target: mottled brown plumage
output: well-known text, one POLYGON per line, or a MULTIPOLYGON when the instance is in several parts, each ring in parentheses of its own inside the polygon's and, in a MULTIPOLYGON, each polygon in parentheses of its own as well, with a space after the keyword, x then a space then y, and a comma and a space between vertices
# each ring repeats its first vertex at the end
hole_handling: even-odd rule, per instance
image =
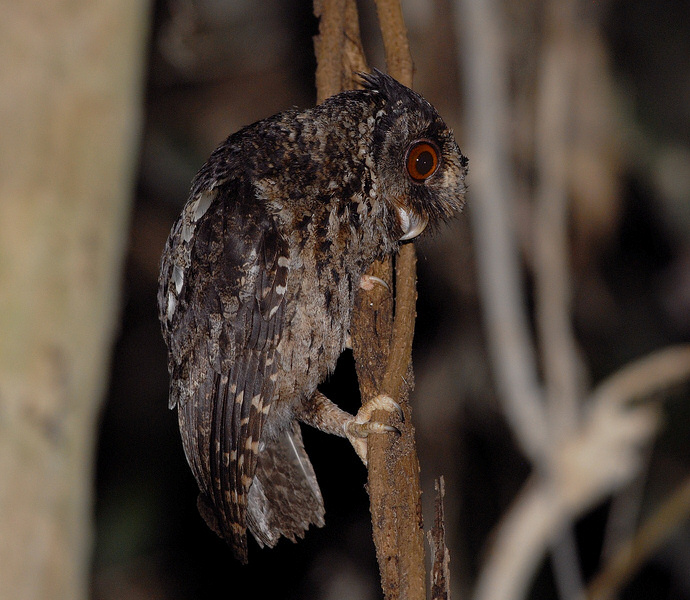
POLYGON ((280 537, 302 537, 309 524, 324 525, 323 502, 314 473, 303 447, 298 420, 351 439, 366 428, 353 429, 353 420, 316 390, 334 367, 346 344, 354 299, 363 274, 376 258, 395 252, 401 242, 419 235, 429 221, 432 225, 455 214, 462 206, 467 162, 441 118, 429 103, 388 76, 377 72, 363 77, 366 89, 341 93, 310 110, 290 110, 253 124, 230 136, 211 156, 194 180, 190 197, 170 235, 162 257, 158 303, 164 338, 169 348, 170 408, 177 406, 184 450, 200 489, 199 509, 209 525, 230 543, 238 559, 247 560, 246 531, 247 526, 261 545, 274 546, 280 537))

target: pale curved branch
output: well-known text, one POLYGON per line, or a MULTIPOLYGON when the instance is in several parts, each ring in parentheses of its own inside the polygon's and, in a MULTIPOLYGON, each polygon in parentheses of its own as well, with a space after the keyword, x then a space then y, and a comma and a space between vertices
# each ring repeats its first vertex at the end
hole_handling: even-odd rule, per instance
MULTIPOLYGON (((631 480, 640 468, 645 448, 659 427, 659 413, 654 405, 635 402, 690 378, 690 346, 685 345, 661 350, 628 365, 602 383, 590 397, 586 419, 578 433, 566 438, 556 447, 549 479, 533 477, 499 524, 487 562, 484 566, 474 594, 475 600, 503 600, 525 597, 534 572, 551 543, 567 524, 631 480)), ((628 572, 636 567, 637 563, 626 564, 625 569, 619 563, 612 563, 610 570, 596 586, 615 587, 621 579, 620 571, 628 572)), ((656 535, 641 530, 639 556, 646 556, 651 546, 648 537, 656 535)), ((681 508, 674 504, 675 525, 685 516, 684 493, 682 489, 679 493, 681 508)), ((655 545, 666 534, 662 532, 651 538, 655 545)), ((664 527, 669 528, 671 519, 663 518, 664 527)))
POLYGON ((627 365, 602 382, 591 394, 589 402, 593 404, 604 402, 619 404, 633 400, 647 397, 658 391, 684 381, 690 377, 690 345, 681 345, 657 351, 627 365))

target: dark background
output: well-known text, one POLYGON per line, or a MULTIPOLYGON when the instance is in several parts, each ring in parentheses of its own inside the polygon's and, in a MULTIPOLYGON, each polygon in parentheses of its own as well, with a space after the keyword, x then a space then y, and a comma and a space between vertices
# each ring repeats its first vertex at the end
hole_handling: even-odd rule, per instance
MULTIPOLYGON (((196 510, 196 486, 181 449, 175 413, 168 410, 166 354, 156 317, 157 265, 168 232, 187 197, 190 181, 214 147, 237 128, 294 105, 311 106, 315 98, 312 36, 318 31, 309 1, 209 2, 169 1, 156 3, 150 40, 141 155, 124 281, 120 331, 113 354, 109 393, 102 418, 98 450, 93 598, 176 599, 216 597, 337 598, 378 598, 380 594, 369 520, 365 470, 346 441, 303 428, 305 441, 320 483, 327 511, 325 528, 310 531, 298 545, 282 540, 275 550, 260 550, 251 539, 249 566, 237 565, 226 545, 207 529, 196 510)), ((575 327, 580 347, 594 384, 632 359, 666 345, 690 341, 690 6, 681 0, 596 2, 596 21, 608 61, 607 86, 614 90, 613 110, 620 139, 606 167, 617 187, 589 239, 586 224, 597 216, 575 206, 572 253, 575 327)), ((418 388, 412 400, 421 462, 426 523, 430 523, 434 476, 445 475, 449 489, 446 503, 455 589, 468 589, 476 575, 492 529, 530 472, 497 405, 482 329, 468 213, 419 245, 419 298, 414 360, 418 388)), ((440 110, 463 148, 463 97, 452 3, 444 0, 403 2, 416 68, 415 87, 440 110)), ((643 485, 642 514, 647 514, 688 474, 689 386, 677 386, 662 398, 666 424, 655 445, 643 485)), ((644 568, 621 598, 690 598, 690 543, 686 526, 644 568)), ((515 64, 514 85, 529 78, 530 61, 538 52, 544 6, 535 2, 503 5, 515 64)), ((591 577, 598 567, 608 503, 588 513, 576 526, 584 576, 591 577)), ((349 356, 345 356, 327 390, 345 408, 355 413, 358 399, 349 356)), ((384 67, 373 7, 361 2, 361 26, 372 66, 384 67)), ((556 598, 548 559, 537 577, 531 598, 556 598)), ((529 167, 516 155, 521 174, 529 183, 529 167)), ((467 211, 472 211, 472 176, 470 171, 467 211)))

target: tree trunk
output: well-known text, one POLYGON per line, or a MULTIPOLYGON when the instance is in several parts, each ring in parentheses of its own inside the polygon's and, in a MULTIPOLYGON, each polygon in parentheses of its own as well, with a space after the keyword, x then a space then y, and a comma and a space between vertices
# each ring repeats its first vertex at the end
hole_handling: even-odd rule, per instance
POLYGON ((26 0, 5 4, 0 22, 0 270, 0 599, 82 599, 87 597, 92 536, 92 482, 94 445, 98 414, 105 383, 120 294, 119 287, 140 120, 141 82, 148 9, 147 3, 130 0, 26 0))

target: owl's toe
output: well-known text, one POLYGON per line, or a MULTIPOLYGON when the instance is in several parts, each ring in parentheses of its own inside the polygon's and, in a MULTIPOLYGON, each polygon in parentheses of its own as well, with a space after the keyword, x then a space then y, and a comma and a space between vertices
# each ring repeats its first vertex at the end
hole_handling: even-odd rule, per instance
POLYGON ((378 277, 371 275, 366 274, 361 276, 360 283, 360 288, 365 290, 370 291, 374 289, 375 285, 380 285, 390 292, 390 288, 386 282, 382 279, 378 277))
POLYGON ((365 465, 367 464, 367 451, 368 447, 367 440, 368 435, 372 433, 401 433, 395 426, 371 420, 373 412, 381 410, 397 414, 401 421, 404 421, 403 411, 398 403, 388 396, 384 395, 379 395, 362 405, 356 416, 347 422, 344 427, 346 436, 365 465))
POLYGON ((404 415, 402 409, 398 403, 389 396, 382 394, 375 397, 362 405, 355 418, 356 422, 363 424, 369 422, 373 413, 378 410, 394 413, 396 413, 401 421, 404 421, 404 415))

